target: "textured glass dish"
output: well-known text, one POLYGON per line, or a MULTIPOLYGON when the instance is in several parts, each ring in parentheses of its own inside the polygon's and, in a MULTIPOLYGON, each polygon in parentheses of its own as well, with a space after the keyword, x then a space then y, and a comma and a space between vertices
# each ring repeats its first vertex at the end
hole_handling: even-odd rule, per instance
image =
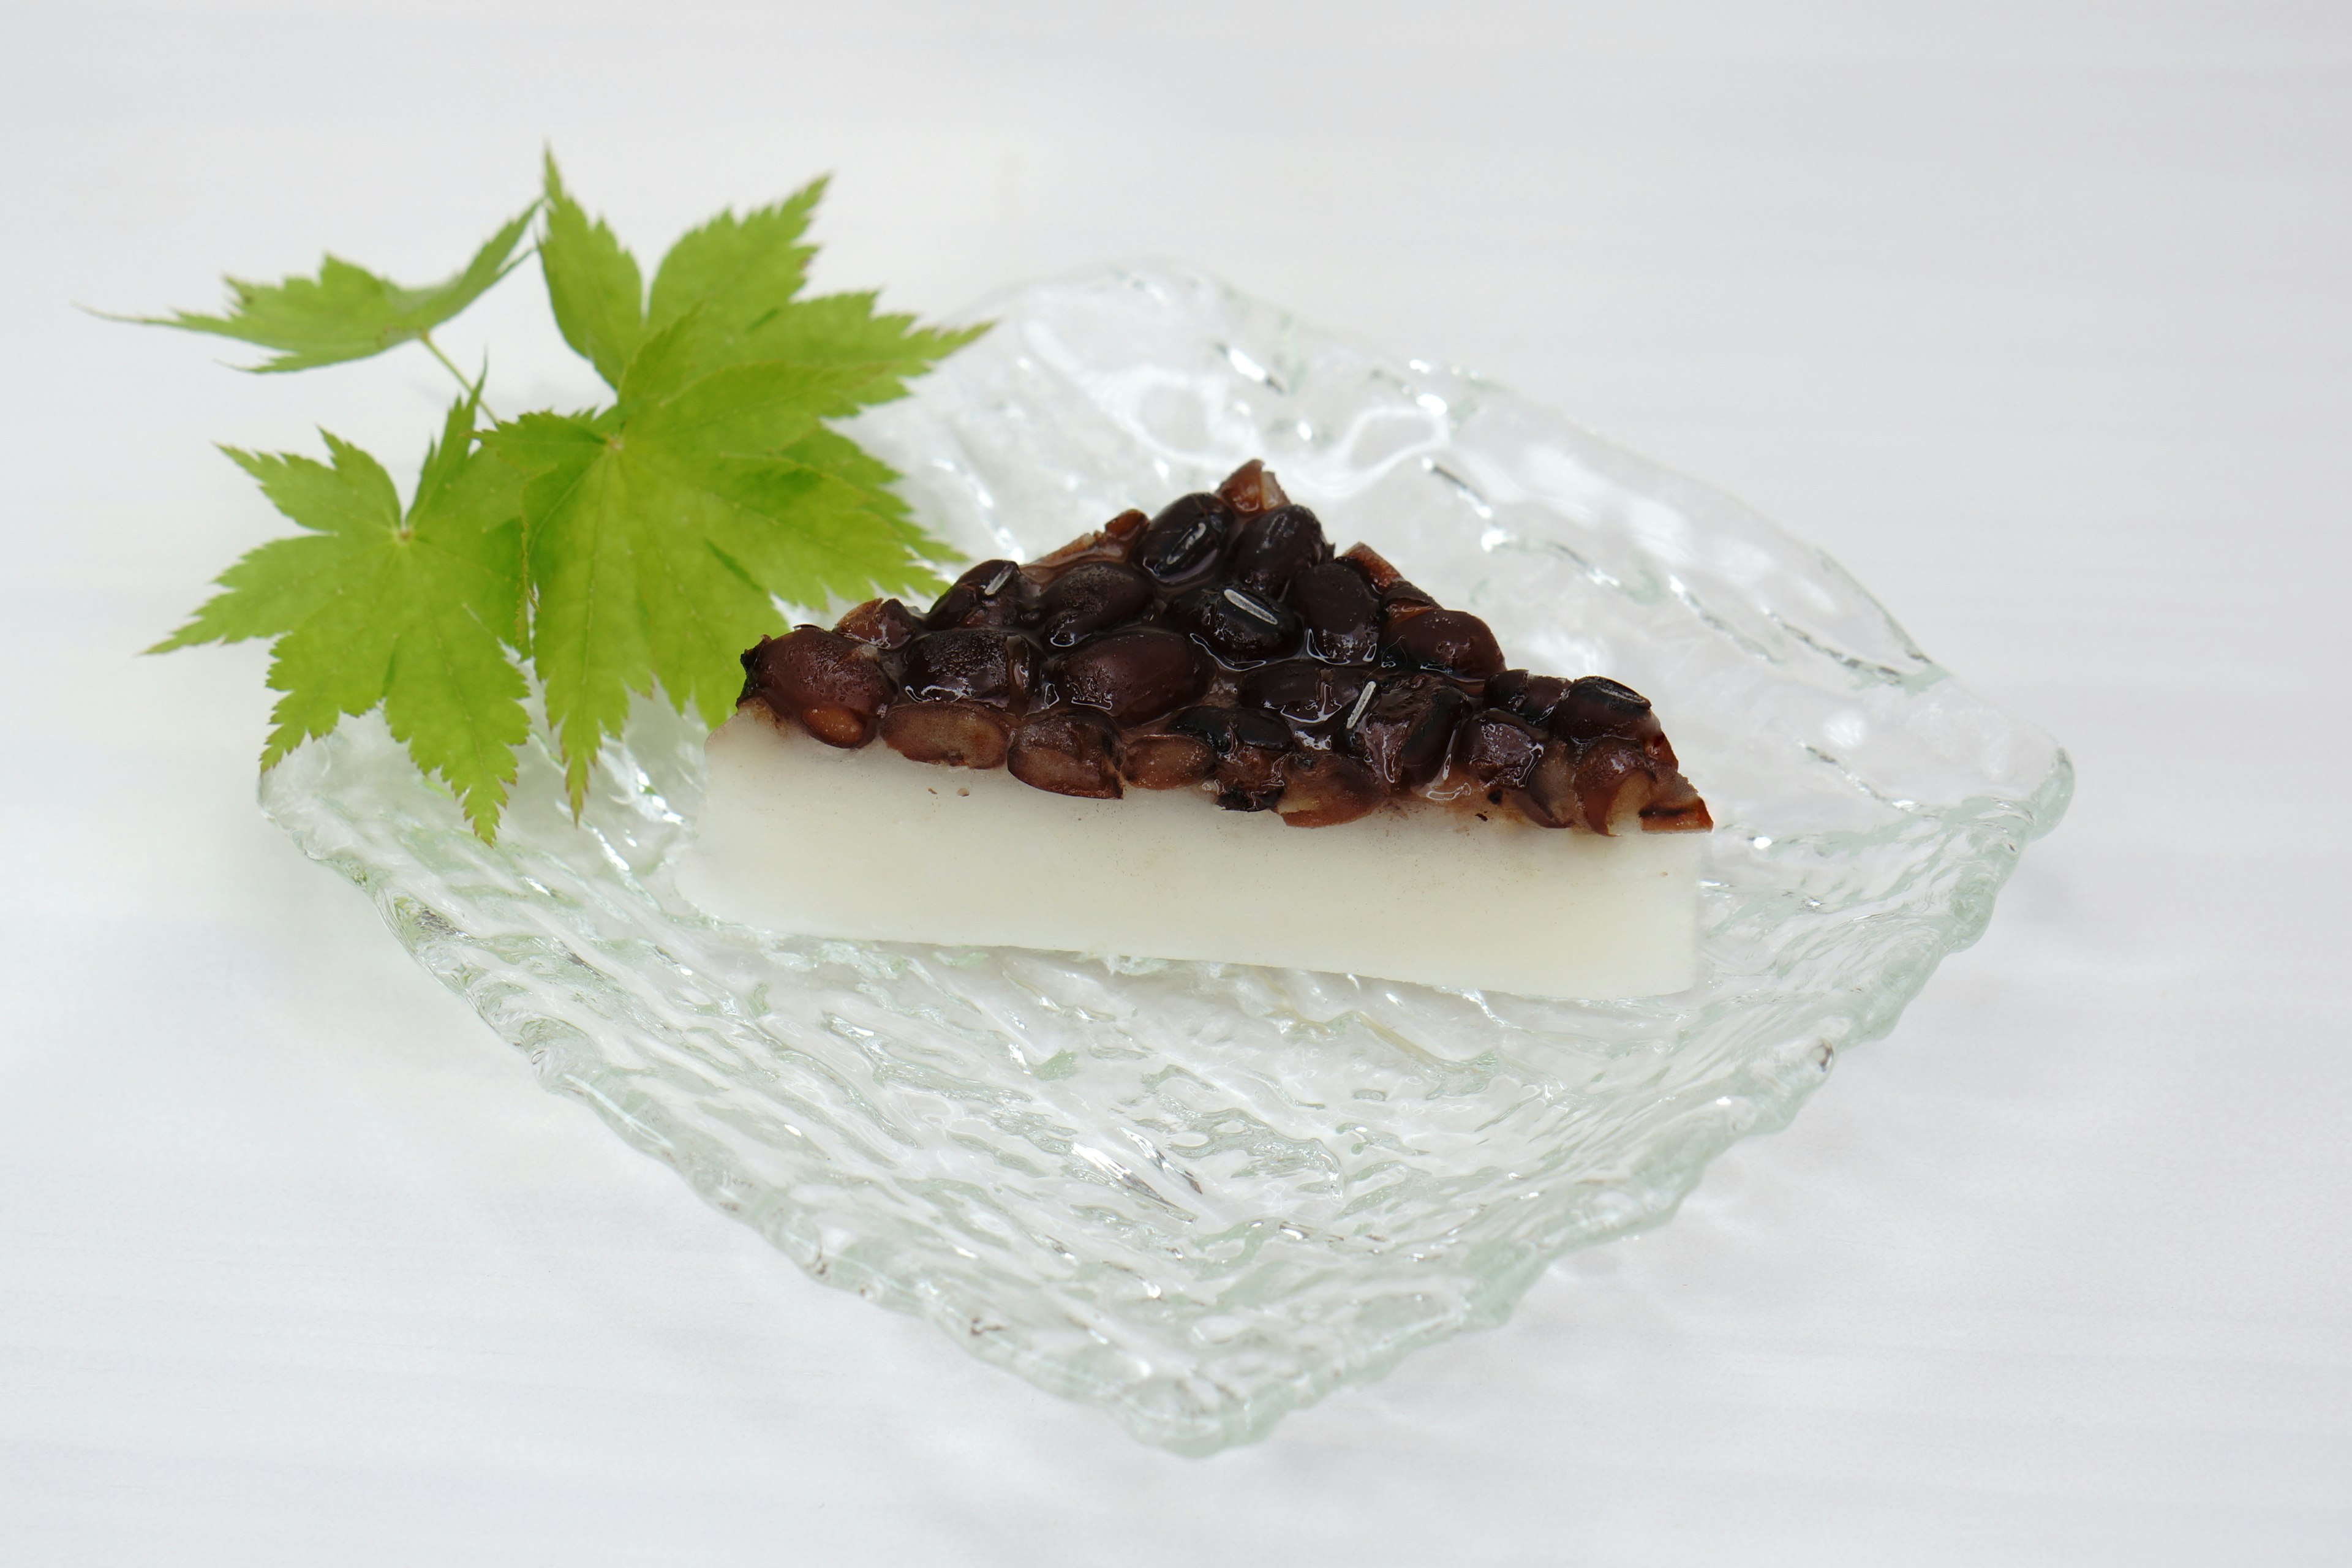
POLYGON ((1729 499, 1606 445, 1548 411, 1459 371, 1385 356, 1177 269, 1125 269, 1028 289, 984 308, 1001 325, 899 403, 863 416, 856 434, 902 469, 923 520, 971 556, 1035 554, 1134 504, 1150 509, 1262 455, 1342 543, 1362 537, 1441 598, 1487 616, 1514 663, 1567 675, 1603 670, 1651 693, 1714 814, 1697 989, 1649 1001, 1579 1005, 1230 966, 793 939, 710 921, 677 895, 668 868, 692 834, 702 772, 699 730, 648 701, 602 773, 583 825, 563 816, 556 768, 534 747, 500 846, 481 846, 371 718, 305 748, 264 780, 263 804, 306 850, 364 889, 404 945, 566 1092, 823 1280, 933 1321, 973 1352, 1059 1394, 1107 1407, 1140 1438, 1193 1454, 1262 1436, 1286 1413, 1449 1335, 1497 1323, 1556 1257, 1664 1219, 1727 1143, 1786 1121, 1844 1048, 1884 1035, 1942 957, 1978 938, 2023 844, 2053 826, 2070 795, 2070 765, 2048 738, 1958 686, 1836 565, 1729 499))

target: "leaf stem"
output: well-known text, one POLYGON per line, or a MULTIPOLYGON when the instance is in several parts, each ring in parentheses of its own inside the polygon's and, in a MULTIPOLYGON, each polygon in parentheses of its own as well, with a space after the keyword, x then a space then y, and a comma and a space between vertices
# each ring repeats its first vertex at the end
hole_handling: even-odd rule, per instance
MULTIPOLYGON (((477 383, 469 379, 446 355, 433 340, 428 331, 417 334, 417 340, 458 382, 468 392, 477 391, 477 383)), ((498 416, 484 402, 482 408, 495 421, 498 416)))

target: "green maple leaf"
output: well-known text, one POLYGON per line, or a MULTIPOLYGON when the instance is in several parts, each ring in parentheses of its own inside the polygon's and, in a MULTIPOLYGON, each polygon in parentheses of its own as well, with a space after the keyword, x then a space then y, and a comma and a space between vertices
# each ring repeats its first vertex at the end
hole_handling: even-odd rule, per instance
POLYGON ((897 474, 823 422, 905 394, 907 382, 986 329, 940 331, 879 310, 868 292, 801 299, 813 248, 804 237, 824 182, 740 216, 728 211, 680 238, 646 282, 630 252, 568 194, 551 154, 542 195, 442 284, 410 289, 330 255, 317 275, 265 286, 234 279, 228 313, 133 319, 230 337, 277 352, 255 370, 285 371, 365 357, 415 338, 448 364, 427 335, 504 276, 534 215, 543 219, 537 247, 559 331, 615 392, 614 405, 576 414, 532 413, 478 434, 478 383, 451 410, 405 510, 380 463, 329 433, 329 461, 224 448, 306 532, 256 549, 218 579, 221 591, 154 652, 210 641, 274 638, 268 684, 279 693, 262 766, 377 705, 420 768, 447 782, 478 835, 493 839, 529 726, 520 655, 540 679, 576 815, 603 740, 621 730, 632 693, 655 691, 716 725, 740 691, 740 652, 782 623, 779 605, 940 587, 927 563, 948 556, 892 491, 897 474))
POLYGON ((551 304, 562 337, 573 350, 591 361, 608 384, 617 388, 624 370, 646 333, 644 286, 637 264, 601 219, 592 221, 564 188, 551 153, 548 153, 544 169, 546 223, 539 251, 551 304))
POLYGON ((727 364, 770 361, 868 367, 870 379, 858 396, 861 403, 881 402, 905 395, 905 382, 986 331, 985 324, 954 331, 920 328, 909 315, 877 313, 875 294, 859 292, 797 299, 814 247, 800 242, 826 183, 820 179, 783 201, 739 217, 726 212, 680 238, 665 257, 654 280, 646 325, 656 331, 698 310, 701 319, 691 342, 695 369, 714 370, 727 364))
POLYGON ((647 319, 655 329, 668 326, 698 304, 715 315, 745 324, 799 293, 816 247, 801 241, 827 182, 820 177, 786 199, 739 217, 729 210, 680 237, 665 256, 652 285, 647 319))
POLYGON ((388 726, 422 771, 439 774, 456 794, 474 831, 490 840, 516 773, 515 748, 529 735, 524 681, 506 648, 521 650, 523 602, 519 477, 512 468, 475 447, 478 389, 457 401, 423 464, 414 498, 404 513, 392 479, 371 455, 323 431, 332 466, 301 456, 226 450, 283 513, 310 531, 257 547, 217 579, 222 591, 151 653, 206 642, 275 637, 268 685, 281 693, 261 764, 268 769, 305 740, 330 732, 343 716, 383 707, 388 726))
POLYGON ((936 589, 924 560, 943 555, 887 488, 898 476, 821 422, 904 394, 905 381, 979 332, 923 331, 908 316, 877 314, 870 294, 796 300, 811 249, 801 241, 822 184, 740 219, 728 213, 686 236, 661 262, 648 300, 637 264, 601 220, 592 220, 565 189, 551 157, 546 170, 546 226, 539 248, 559 329, 619 395, 613 407, 583 414, 535 413, 501 425, 486 440, 530 478, 523 493, 527 569, 533 597, 533 659, 562 752, 575 811, 604 737, 619 733, 632 692, 655 689, 716 725, 731 710, 741 686, 740 652, 782 623, 775 601, 815 606, 833 597, 936 589))
POLYGON ((290 277, 270 285, 227 278, 232 299, 226 316, 174 311, 170 316, 114 318, 214 334, 281 352, 249 370, 268 373, 295 371, 369 357, 408 341, 424 339, 431 330, 458 314, 516 265, 509 258, 537 209, 536 203, 493 235, 458 273, 436 284, 410 289, 329 254, 316 278, 290 277))
MULTIPOLYGON (((853 411, 866 370, 760 363, 726 368, 675 385, 625 375, 619 406, 592 415, 531 414, 499 426, 488 441, 530 478, 523 491, 528 573, 535 596, 533 657, 576 806, 604 736, 620 732, 632 690, 650 691, 656 680, 674 704, 716 725, 732 710, 742 683, 740 653, 781 624, 774 598, 820 605, 833 595, 935 588, 921 558, 940 553, 886 489, 891 472, 819 424, 824 416, 853 411)), ((656 335, 637 362, 659 361, 665 335, 656 335)))

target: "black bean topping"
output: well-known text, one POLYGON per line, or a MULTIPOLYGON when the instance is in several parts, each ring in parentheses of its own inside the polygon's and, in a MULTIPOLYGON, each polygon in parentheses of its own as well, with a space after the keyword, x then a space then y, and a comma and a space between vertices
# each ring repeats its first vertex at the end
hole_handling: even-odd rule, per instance
POLYGON ((1555 733, 1581 744, 1613 736, 1638 742, 1652 760, 1670 768, 1678 764, 1648 700, 1632 689, 1604 677, 1588 676, 1573 681, 1548 718, 1548 727, 1555 733))
POLYGON ((1273 809, 1281 793, 1281 762, 1291 742, 1287 728, 1266 714, 1253 710, 1202 705, 1181 711, 1168 722, 1171 732, 1198 739, 1209 747, 1215 758, 1213 773, 1219 805, 1228 809, 1252 811, 1273 809))
POLYGON ((1318 518, 1305 506, 1282 506, 1251 519, 1239 529, 1226 562, 1226 574, 1234 584, 1255 593, 1278 599, 1299 574, 1329 559, 1331 551, 1318 518))
POLYGON ((1024 783, 1045 791, 1079 797, 1113 799, 1121 797, 1117 732, 1107 721, 1087 713, 1061 712, 1034 715, 1024 721, 1013 736, 1008 755, 1008 770, 1024 783))
POLYGON ((1647 803, 1639 809, 1640 826, 1643 832, 1681 831, 1709 831, 1713 826, 1711 816, 1699 794, 1680 773, 1670 768, 1661 773, 1647 803))
POLYGON ((1233 584, 1210 584, 1181 595, 1169 605, 1168 619, 1190 632, 1229 667, 1247 667, 1290 651, 1298 640, 1298 623, 1294 614, 1276 602, 1233 584))
POLYGON ((1491 630, 1481 618, 1460 611, 1433 607, 1391 624, 1380 650, 1383 666, 1432 671, 1470 680, 1482 680, 1502 672, 1505 661, 1491 630))
POLYGON ((1152 519, 1132 510, 1025 567, 1000 559, 972 566, 919 617, 897 599, 874 599, 845 614, 834 632, 804 626, 746 652, 744 697, 835 746, 861 746, 877 736, 910 758, 974 767, 1004 766, 1034 788, 1110 800, 1125 788, 1202 787, 1231 810, 1276 810, 1293 826, 1331 826, 1361 817, 1391 797, 1417 792, 1480 811, 1501 805, 1542 826, 1608 833, 1706 830, 1713 824, 1644 698, 1607 678, 1561 679, 1507 668, 1493 632, 1478 616, 1444 607, 1361 543, 1336 559, 1313 511, 1290 502, 1271 473, 1251 462, 1211 493, 1182 496, 1152 519))
POLYGON ((1008 626, 1017 618, 1023 581, 1018 565, 1008 560, 985 561, 966 572, 932 606, 922 620, 929 629, 1008 626))
POLYGON ((1348 750, 1361 760, 1390 791, 1416 789, 1433 781, 1444 768, 1455 728, 1470 708, 1469 700, 1458 689, 1433 676, 1415 673, 1384 679, 1360 699, 1347 734, 1348 750))
POLYGON ((902 682, 907 696, 913 700, 965 700, 1019 710, 1026 702, 1035 674, 1035 649, 1027 637, 1018 632, 971 627, 930 633, 915 640, 904 650, 902 682))
POLYGON ((835 628, 840 635, 886 651, 903 647, 924 629, 906 605, 895 597, 867 601, 846 613, 835 628))
POLYGON ((1561 678, 1531 674, 1525 669, 1507 669, 1488 682, 1485 692, 1488 702, 1508 710, 1534 725, 1544 726, 1569 689, 1571 682, 1561 678))
POLYGON ((1273 473, 1265 468, 1261 459, 1252 459, 1242 466, 1219 485, 1216 494, 1239 516, 1244 518, 1287 504, 1287 498, 1273 473))
POLYGON ((1580 818, 1580 805, 1575 787, 1576 751, 1573 744, 1555 738, 1547 741, 1539 759, 1517 790, 1505 789, 1505 798, 1538 826, 1559 829, 1573 826, 1580 818))
POLYGON ((1093 561, 1125 562, 1139 533, 1148 525, 1149 520, 1140 510, 1129 510, 1108 521, 1100 531, 1080 536, 1024 567, 1024 575, 1042 583, 1078 563, 1093 561))
POLYGON ((1210 777, 1217 760, 1209 744, 1194 736, 1162 732, 1131 738, 1125 743, 1121 763, 1121 777, 1139 787, 1156 791, 1197 785, 1210 777))
POLYGON ((1189 582, 1213 568, 1225 543, 1231 525, 1231 509, 1217 496, 1204 492, 1183 496, 1162 510, 1142 532, 1129 559, 1159 584, 1178 584, 1189 582))
POLYGON ((804 625, 779 638, 766 638, 741 657, 747 673, 745 698, 757 697, 778 717, 793 720, 817 738, 837 747, 857 747, 870 740, 891 695, 889 681, 872 647, 835 633, 804 625))
POLYGON ((1051 647, 1067 647, 1141 614, 1150 606, 1153 592, 1150 580, 1132 567, 1106 562, 1087 562, 1070 568, 1043 591, 1038 631, 1051 647))
POLYGON ((1583 823, 1597 834, 1612 835, 1628 826, 1638 826, 1639 813, 1648 803, 1657 780, 1657 772, 1638 742, 1616 735, 1598 740, 1580 755, 1575 773, 1575 786, 1583 823))
POLYGON ((1328 665, 1307 659, 1297 659, 1264 666, 1244 678, 1236 692, 1240 703, 1266 710, 1300 728, 1319 726, 1347 711, 1357 700, 1370 679, 1369 672, 1328 665))
POLYGON ((1358 542, 1338 558, 1356 568, 1376 594, 1385 593, 1391 586, 1402 581, 1402 574, 1381 556, 1364 543, 1358 542))
MULTIPOLYGON (((1534 727, 1515 715, 1489 708, 1473 716, 1460 730, 1458 741, 1463 765, 1482 787, 1491 792, 1518 790, 1526 786, 1542 755, 1547 739, 1534 727)), ((1500 801, 1499 794, 1489 797, 1500 801)))
POLYGON ((1008 746, 1008 730, 1003 716, 986 708, 961 702, 904 702, 892 707, 881 723, 883 741, 909 760, 986 770, 1003 764, 1008 746))
POLYGON ((1336 826, 1365 816, 1383 802, 1386 792, 1370 771, 1356 759, 1332 752, 1294 752, 1284 760, 1283 788, 1276 807, 1288 826, 1309 827, 1336 826))
POLYGON ((1244 747, 1216 762, 1213 775, 1215 803, 1223 809, 1250 812, 1276 809, 1284 789, 1281 770, 1284 753, 1244 747))
POLYGON ((1198 700, 1208 688, 1214 666, 1192 637, 1162 627, 1137 626, 1110 631, 1078 647, 1062 659, 1055 678, 1061 699, 1076 706, 1100 710, 1123 726, 1142 723, 1198 700))
POLYGON ((1570 739, 1585 740, 1610 734, 1623 734, 1632 739, 1631 726, 1651 711, 1651 703, 1638 692, 1605 677, 1588 676, 1572 682, 1551 714, 1555 729, 1570 739))
POLYGON ((1297 576, 1291 587, 1291 604, 1306 627, 1305 650, 1313 657, 1335 664, 1370 663, 1378 650, 1381 623, 1379 601, 1362 574, 1353 566, 1334 561, 1313 567, 1297 576))

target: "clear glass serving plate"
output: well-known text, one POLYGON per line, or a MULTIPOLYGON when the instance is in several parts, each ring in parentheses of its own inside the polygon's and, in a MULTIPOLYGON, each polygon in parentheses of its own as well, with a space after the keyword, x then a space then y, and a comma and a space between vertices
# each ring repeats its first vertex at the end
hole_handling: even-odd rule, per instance
POLYGON ((501 844, 482 846, 371 719, 306 747, 263 780, 263 805, 308 852, 362 888, 404 945, 564 1092, 824 1281, 931 1321, 972 1352, 1059 1394, 1108 1408, 1142 1439, 1194 1454, 1263 1436, 1283 1415, 1452 1334, 1496 1324, 1560 1254, 1664 1220, 1734 1139, 1784 1124, 1843 1049, 1885 1034, 1943 956, 1977 939, 2023 845, 2056 823, 2072 789, 2069 763, 2047 737, 1953 681, 1836 564, 1732 500, 1606 444, 1544 408, 1458 370, 1381 353, 1177 268, 1120 268, 1029 288, 983 307, 998 328, 855 432, 899 468, 924 521, 971 556, 1035 554, 1134 504, 1150 508, 1262 455, 1342 542, 1364 538, 1441 598, 1485 615, 1516 663, 1562 674, 1606 671, 1652 694, 1717 817, 1704 895, 1701 984, 1670 998, 1580 1005, 1236 966, 798 939, 713 921, 677 894, 670 867, 695 830, 703 735, 657 702, 643 702, 575 826, 544 748, 533 745, 501 844))

